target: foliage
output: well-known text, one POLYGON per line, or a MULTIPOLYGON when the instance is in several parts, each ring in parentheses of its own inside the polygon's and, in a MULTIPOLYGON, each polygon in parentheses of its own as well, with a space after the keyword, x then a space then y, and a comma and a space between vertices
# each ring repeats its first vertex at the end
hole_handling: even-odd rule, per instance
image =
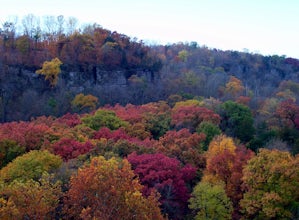
POLYGON ((44 123, 40 124, 39 124, 32 122, 10 122, 12 123, 8 123, 0 124, 0 140, 4 140, 6 139, 14 141, 21 146, 26 148, 26 151, 32 150, 36 150, 40 149, 43 144, 45 135, 49 128, 49 126, 44 123))
POLYGON ((51 172, 58 168, 61 165, 62 161, 59 156, 54 155, 46 151, 39 151, 35 150, 18 157, 10 163, 5 167, 0 170, 0 180, 6 183, 10 183, 15 180, 22 181, 31 180, 29 179, 38 180, 42 176, 43 172, 51 172))
POLYGON ((219 124, 220 120, 220 116, 212 111, 204 107, 201 107, 192 105, 189 105, 185 106, 181 106, 177 107, 175 106, 172 111, 172 116, 171 114, 172 119, 171 123, 178 129, 183 128, 187 128, 191 130, 191 131, 195 131, 197 127, 201 122, 206 121, 216 124, 219 124))
POLYGON ((78 170, 78 174, 73 176, 70 181, 70 188, 66 195, 64 211, 68 218, 81 219, 94 219, 92 218, 101 219, 163 219, 159 209, 157 200, 158 198, 156 194, 152 193, 147 198, 143 197, 140 191, 142 187, 139 182, 135 177, 130 165, 126 159, 120 162, 113 158, 107 161, 102 157, 96 157, 92 159, 91 163, 78 170))
POLYGON ((160 203, 161 201, 162 209, 163 213, 167 214, 171 218, 175 218, 179 219, 183 217, 187 210, 187 202, 190 196, 189 191, 187 185, 195 176, 196 170, 197 169, 189 165, 182 167, 180 166, 180 162, 174 158, 170 158, 162 154, 146 154, 138 155, 135 153, 133 153, 128 156, 128 159, 131 164, 134 171, 139 177, 141 182, 144 186, 143 190, 143 194, 147 196, 155 189, 161 194, 160 203))
POLYGON ((190 133, 188 129, 182 129, 178 131, 169 131, 163 136, 158 140, 161 144, 156 148, 157 152, 162 153, 170 157, 176 158, 185 164, 189 163, 199 168, 205 167, 205 162, 202 154, 203 150, 202 149, 202 145, 205 139, 205 134, 190 133))
POLYGON ((45 80, 47 80, 49 81, 51 86, 53 87, 57 84, 58 80, 58 75, 59 75, 61 71, 60 66, 62 63, 57 57, 49 61, 45 61, 42 66, 42 69, 36 71, 37 74, 40 74, 45 76, 45 80))
POLYGON ((299 184, 299 159, 298 154, 296 157, 292 157, 289 153, 276 150, 261 149, 257 155, 257 156, 248 161, 248 165, 245 167, 243 181, 246 188, 246 192, 243 199, 241 200, 240 204, 244 212, 244 217, 248 219, 294 219, 298 218, 299 198, 299 194, 298 190, 299 184))
POLYGON ((252 139, 255 132, 255 130, 253 126, 253 117, 251 111, 248 107, 238 103, 231 101, 227 101, 221 105, 220 116, 221 114, 222 119, 220 127, 226 134, 230 136, 235 137, 246 143, 252 139))
POLYGON ((89 110, 95 110, 98 102, 98 98, 92 95, 85 95, 81 93, 79 95, 78 93, 72 101, 71 104, 73 109, 77 112, 81 112, 85 110, 91 111, 89 110))
POLYGON ((53 219, 55 216, 55 210, 59 204, 59 200, 62 194, 61 191, 61 186, 59 182, 51 183, 51 177, 45 173, 38 182, 31 179, 25 182, 19 181, 16 180, 7 185, 0 185, 0 218, 3 219, 53 219))
POLYGON ((242 81, 237 78, 233 76, 231 76, 229 82, 226 83, 225 88, 225 93, 226 93, 234 97, 235 97, 239 94, 243 92, 245 88, 244 87, 242 83, 242 81))
POLYGON ((65 161, 75 158, 82 154, 88 153, 93 147, 93 146, 89 141, 85 143, 82 143, 75 140, 66 138, 63 138, 58 141, 59 142, 54 143, 52 147, 53 149, 54 154, 61 156, 61 158, 65 161))
POLYGON ((240 213, 239 201, 243 198, 244 191, 242 178, 243 176, 243 168, 247 165, 247 161, 253 157, 254 153, 243 146, 240 147, 236 147, 235 151, 231 151, 227 148, 218 153, 214 155, 209 155, 207 159, 207 164, 203 179, 204 181, 209 182, 213 184, 224 183, 224 188, 227 195, 230 199, 234 208, 233 219, 240 219, 241 214, 240 213))
POLYGON ((202 149, 207 150, 208 147, 210 143, 214 137, 221 134, 221 131, 218 126, 210 122, 207 122, 205 121, 200 123, 196 130, 198 132, 196 133, 201 133, 205 134, 204 148, 202 149))
POLYGON ((190 203, 189 207, 196 212, 195 220, 212 220, 216 219, 223 220, 231 219, 232 209, 232 203, 226 195, 223 185, 219 184, 213 184, 205 182, 200 182, 193 188, 192 196, 189 201, 190 203))
POLYGON ((123 121, 119 118, 116 115, 113 111, 105 110, 100 109, 95 112, 94 115, 90 115, 86 116, 81 119, 84 124, 93 129, 97 131, 102 127, 106 127, 112 130, 115 130, 121 127, 124 127, 128 124, 124 121, 123 121))
POLYGON ((5 166, 14 159, 18 156, 23 154, 24 152, 25 154, 25 148, 20 146, 14 141, 10 140, 5 140, 0 141, 0 169, 5 166))

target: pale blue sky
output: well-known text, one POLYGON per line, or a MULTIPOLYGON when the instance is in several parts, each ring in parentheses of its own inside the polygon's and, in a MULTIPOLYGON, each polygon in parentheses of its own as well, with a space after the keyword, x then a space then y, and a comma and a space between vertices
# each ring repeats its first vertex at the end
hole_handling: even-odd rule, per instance
POLYGON ((299 58, 299 0, 146 0, 50 0, 0 0, 0 22, 8 20, 10 15, 16 15, 21 18, 25 15, 31 13, 38 16, 49 15, 63 15, 66 17, 72 16, 78 18, 80 22, 98 23, 105 28, 125 34, 131 37, 136 37, 141 40, 147 40, 164 44, 177 42, 196 41, 201 45, 205 45, 212 48, 228 50, 237 50, 242 51, 245 47, 251 52, 256 52, 266 55, 271 55, 276 54, 299 58))

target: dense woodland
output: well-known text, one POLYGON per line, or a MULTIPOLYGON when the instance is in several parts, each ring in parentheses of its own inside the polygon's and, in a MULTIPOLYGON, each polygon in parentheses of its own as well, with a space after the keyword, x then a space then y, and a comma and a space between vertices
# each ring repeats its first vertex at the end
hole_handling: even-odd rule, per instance
POLYGON ((212 49, 194 42, 168 45, 150 45, 119 33, 107 30, 96 24, 77 27, 78 21, 74 18, 55 17, 51 16, 40 18, 30 14, 19 21, 6 21, 0 29, 0 113, 1 118, 0 131, 0 219, 185 219, 299 219, 299 60, 282 56, 266 56, 242 52, 212 49))

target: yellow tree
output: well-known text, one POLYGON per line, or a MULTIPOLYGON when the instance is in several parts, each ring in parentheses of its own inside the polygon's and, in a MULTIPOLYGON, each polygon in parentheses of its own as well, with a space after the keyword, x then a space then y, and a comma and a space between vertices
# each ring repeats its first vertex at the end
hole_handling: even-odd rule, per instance
POLYGON ((246 192, 240 203, 244 213, 244 217, 247 219, 299 219, 299 209, 299 155, 293 157, 290 153, 276 150, 260 149, 259 153, 248 162, 244 169, 244 174, 243 179, 246 192))
POLYGON ((58 75, 59 75, 61 71, 60 67, 62 63, 58 58, 55 58, 50 61, 45 61, 42 66, 42 69, 37 70, 36 73, 39 74, 43 75, 45 76, 45 80, 48 80, 50 83, 52 87, 56 85, 58 80, 58 75))
POLYGON ((74 110, 80 112, 84 110, 95 110, 98 102, 98 98, 92 95, 85 95, 81 93, 79 95, 78 93, 72 101, 71 104, 74 110))
POLYGON ((55 215, 55 210, 59 203, 59 199, 62 195, 60 182, 52 183, 52 178, 45 172, 43 176, 39 181, 29 180, 25 182, 16 180, 9 184, 0 184, 0 219, 54 219, 55 215))
POLYGON ((244 87, 242 83, 242 81, 237 78, 233 76, 231 76, 229 82, 226 83, 225 88, 225 93, 232 95, 234 97, 235 97, 243 92, 245 88, 244 87))

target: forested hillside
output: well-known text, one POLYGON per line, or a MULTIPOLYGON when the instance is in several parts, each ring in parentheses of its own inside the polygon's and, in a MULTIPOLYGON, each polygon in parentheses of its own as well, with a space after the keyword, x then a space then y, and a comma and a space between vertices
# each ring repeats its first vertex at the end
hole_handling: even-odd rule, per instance
POLYGON ((11 22, 4 23, 0 33, 0 111, 1 115, 0 134, 0 219, 175 219, 299 219, 299 213, 299 69, 299 60, 278 56, 266 56, 241 52, 212 49, 194 42, 168 45, 149 45, 125 35, 109 31, 96 24, 77 28, 75 18, 53 17, 44 17, 42 26, 38 17, 29 14, 22 19, 22 28, 11 22))

